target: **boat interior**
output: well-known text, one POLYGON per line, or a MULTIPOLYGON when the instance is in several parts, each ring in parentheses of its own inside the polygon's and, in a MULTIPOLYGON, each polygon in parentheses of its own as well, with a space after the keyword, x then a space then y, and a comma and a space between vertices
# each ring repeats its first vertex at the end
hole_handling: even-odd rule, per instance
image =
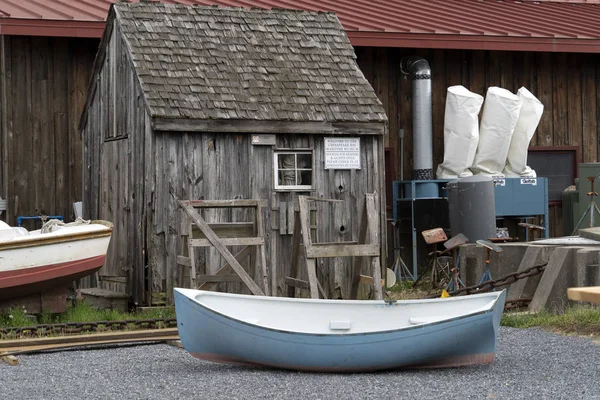
POLYGON ((502 291, 468 296, 440 299, 414 300, 402 300, 390 302, 371 300, 332 300, 298 299, 241 295, 185 289, 175 289, 209 309, 237 320, 267 328, 286 331, 319 334, 351 334, 388 331, 428 324, 492 310, 502 291))
POLYGON ((90 232, 96 232, 109 229, 110 227, 101 223, 87 223, 68 225, 55 223, 50 229, 43 230, 41 229, 29 231, 22 227, 13 227, 0 220, 0 242, 16 242, 29 240, 32 237, 39 237, 40 235, 44 235, 44 237, 51 237, 90 232))

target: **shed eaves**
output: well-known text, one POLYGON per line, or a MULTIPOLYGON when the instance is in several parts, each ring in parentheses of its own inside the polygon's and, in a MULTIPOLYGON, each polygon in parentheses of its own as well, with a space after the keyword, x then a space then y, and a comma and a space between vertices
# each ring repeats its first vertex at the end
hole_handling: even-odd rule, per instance
POLYGON ((354 50, 335 14, 281 10, 203 7, 150 3, 127 4, 119 3, 114 6, 116 18, 131 51, 132 59, 152 115, 156 117, 231 120, 295 121, 302 122, 338 121, 357 122, 386 122, 387 118, 382 105, 371 86, 357 66, 354 50))

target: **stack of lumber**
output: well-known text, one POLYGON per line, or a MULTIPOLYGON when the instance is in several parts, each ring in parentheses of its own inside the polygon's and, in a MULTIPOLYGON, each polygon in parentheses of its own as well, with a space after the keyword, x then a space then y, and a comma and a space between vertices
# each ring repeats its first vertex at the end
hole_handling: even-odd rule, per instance
POLYGON ((177 328, 169 328, 167 329, 130 331, 122 332, 110 332, 90 334, 62 336, 38 338, 32 338, 0 341, 0 359, 13 365, 17 365, 18 361, 15 357, 16 355, 25 354, 49 350, 71 349, 91 346, 156 342, 170 342, 179 340, 177 328))

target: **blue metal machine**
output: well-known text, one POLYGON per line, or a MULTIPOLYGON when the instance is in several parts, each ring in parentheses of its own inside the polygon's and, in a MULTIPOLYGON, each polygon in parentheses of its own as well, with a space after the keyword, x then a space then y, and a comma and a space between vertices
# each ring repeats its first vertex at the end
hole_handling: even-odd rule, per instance
MULTIPOLYGON (((397 228, 393 235, 401 235, 400 244, 404 239, 404 245, 411 246, 413 277, 417 278, 417 271, 419 247, 418 235, 421 231, 437 227, 449 228, 448 211, 448 194, 445 186, 451 180, 426 180, 418 181, 393 181, 393 218, 394 224, 397 228)), ((494 196, 497 220, 516 219, 525 222, 539 216, 543 217, 544 236, 549 238, 548 197, 548 178, 504 178, 495 180, 494 196)), ((528 233, 526 229, 524 237, 528 240, 528 233)))

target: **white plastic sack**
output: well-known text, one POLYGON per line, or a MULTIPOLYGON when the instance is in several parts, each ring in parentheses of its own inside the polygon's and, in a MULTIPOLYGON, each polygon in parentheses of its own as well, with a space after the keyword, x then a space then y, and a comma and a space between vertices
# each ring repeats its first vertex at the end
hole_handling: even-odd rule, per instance
POLYGON ((501 176, 506 164, 507 158, 512 136, 516 126, 519 116, 520 109, 522 104, 518 96, 505 89, 497 87, 490 87, 487 92, 483 109, 480 131, 479 142, 473 166, 471 170, 475 175, 497 176, 501 176))
POLYGON ((519 116, 511 142, 507 159, 507 165, 505 166, 504 173, 507 177, 536 177, 536 173, 527 164, 527 157, 529 144, 535 132, 543 113, 544 107, 542 103, 528 90, 522 86, 518 91, 518 95, 522 103, 521 110, 519 116))
POLYGON ((483 101, 483 96, 470 91, 463 86, 459 85, 449 87, 447 92, 444 121, 444 162, 437 167, 436 175, 437 179, 451 179, 473 175, 469 169, 473 164, 479 138, 479 124, 478 117, 483 101))

